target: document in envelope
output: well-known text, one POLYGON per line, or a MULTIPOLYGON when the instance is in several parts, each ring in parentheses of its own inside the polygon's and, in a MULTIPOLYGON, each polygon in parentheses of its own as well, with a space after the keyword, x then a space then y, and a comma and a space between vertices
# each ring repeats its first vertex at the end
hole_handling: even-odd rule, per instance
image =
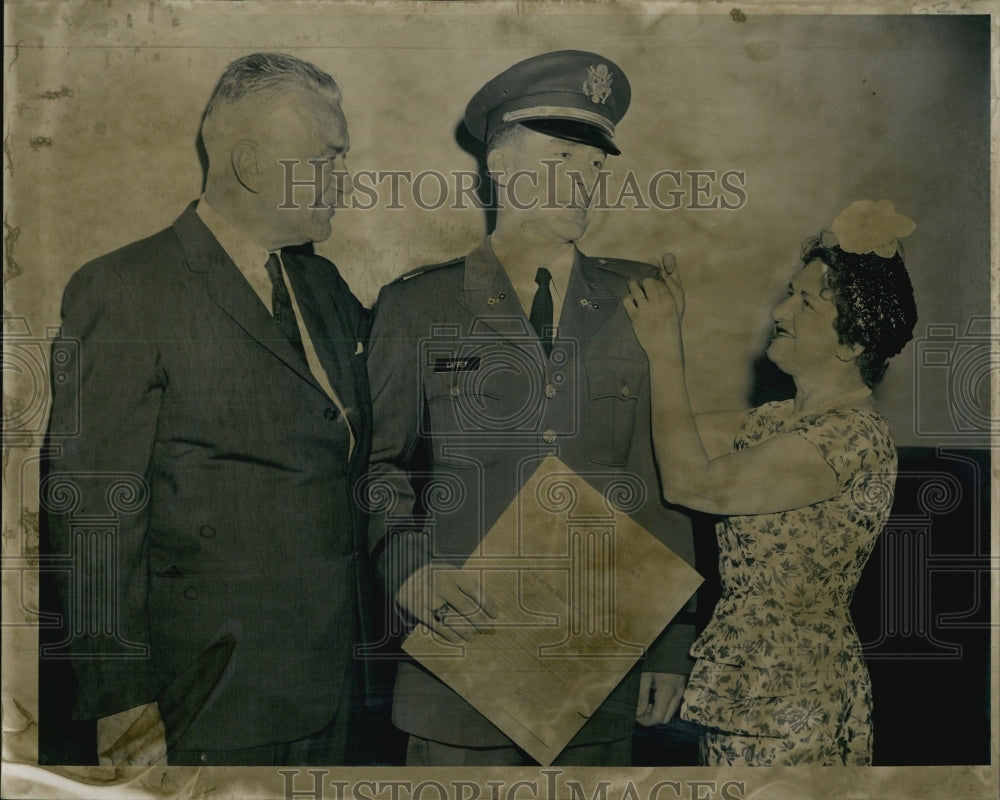
POLYGON ((463 645, 449 645, 420 624, 403 643, 404 650, 450 686, 541 764, 549 766, 703 581, 701 575, 553 455, 543 461, 462 568, 477 572, 484 590, 493 600, 499 613, 490 634, 479 634, 463 645))

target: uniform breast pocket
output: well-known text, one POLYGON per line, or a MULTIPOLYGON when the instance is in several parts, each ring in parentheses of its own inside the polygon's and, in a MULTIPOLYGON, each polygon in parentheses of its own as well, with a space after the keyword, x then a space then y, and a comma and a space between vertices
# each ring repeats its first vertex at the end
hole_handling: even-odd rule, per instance
POLYGON ((479 387, 473 388, 457 383, 435 382, 425 387, 430 429, 424 432, 435 436, 454 433, 468 435, 478 435, 502 432, 500 403, 502 399, 494 392, 488 392, 479 387))
POLYGON ((589 395, 588 434, 591 462, 612 466, 622 466, 626 464, 634 435, 637 405, 642 381, 646 379, 647 365, 643 362, 626 359, 591 359, 586 362, 587 382, 589 395))
POLYGON ((437 463, 454 467, 470 467, 492 464, 495 459, 495 448, 488 446, 490 440, 503 433, 503 421, 498 418, 502 411, 502 399, 494 392, 483 391, 481 387, 472 388, 464 381, 434 380, 425 385, 427 412, 423 424, 427 429, 422 432, 433 441, 434 458, 437 463))

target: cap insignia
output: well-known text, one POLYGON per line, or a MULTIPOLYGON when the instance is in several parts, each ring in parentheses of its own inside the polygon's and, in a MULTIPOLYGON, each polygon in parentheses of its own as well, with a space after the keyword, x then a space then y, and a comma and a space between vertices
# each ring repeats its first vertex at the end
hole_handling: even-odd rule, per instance
POLYGON ((604 63, 596 66, 588 66, 588 75, 582 86, 583 91, 594 104, 604 104, 611 93, 612 74, 604 63))

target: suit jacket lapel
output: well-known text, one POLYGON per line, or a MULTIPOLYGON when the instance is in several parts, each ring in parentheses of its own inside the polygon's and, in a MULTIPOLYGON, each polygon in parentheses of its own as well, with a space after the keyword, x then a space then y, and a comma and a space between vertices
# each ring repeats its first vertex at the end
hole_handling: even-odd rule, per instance
POLYGON ((361 368, 361 361, 356 350, 360 335, 352 322, 350 298, 340 296, 329 288, 334 283, 326 280, 321 284, 313 279, 313 271, 308 269, 303 258, 293 253, 282 251, 283 261, 303 318, 300 322, 306 326, 321 364, 356 430, 364 430, 364 396, 366 384, 361 368))
POLYGON ((323 391, 312 375, 308 366, 291 344, 286 340, 256 294, 225 251, 198 216, 193 202, 173 226, 187 258, 189 268, 196 272, 205 272, 208 293, 214 302, 252 337, 318 390, 323 391))

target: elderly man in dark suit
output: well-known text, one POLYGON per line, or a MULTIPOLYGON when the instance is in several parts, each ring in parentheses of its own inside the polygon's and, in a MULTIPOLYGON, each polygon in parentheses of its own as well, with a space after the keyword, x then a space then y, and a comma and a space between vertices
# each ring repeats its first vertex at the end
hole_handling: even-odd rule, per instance
MULTIPOLYGON (((628 79, 617 65, 594 53, 563 50, 520 62, 486 84, 468 104, 464 121, 470 132, 486 145, 488 167, 501 195, 494 232, 467 256, 406 275, 384 288, 377 303, 369 348, 374 418, 370 493, 374 514, 370 538, 389 592, 403 611, 453 642, 487 629, 496 610, 467 573, 446 569, 470 555, 520 489, 531 468, 551 452, 602 492, 625 476, 645 488, 644 499, 631 516, 690 563, 694 558, 688 519, 660 504, 650 436, 648 363, 621 304, 629 282, 656 274, 647 264, 586 256, 576 248, 595 210, 590 195, 608 154, 619 154, 612 136, 631 99, 628 79), (453 503, 435 503, 434 483, 458 486, 453 503)), ((534 763, 512 741, 450 688, 412 660, 399 664, 394 693, 393 722, 408 734, 407 763, 411 765, 513 765, 534 763)), ((691 663, 686 655, 695 633, 689 617, 674 621, 651 649, 642 669, 629 674, 570 742, 556 764, 629 765, 634 722, 660 723, 674 715, 691 663)))
POLYGON ((79 382, 55 383, 50 431, 73 429, 67 420, 79 413, 79 436, 51 441, 40 488, 44 535, 43 598, 50 609, 57 594, 63 627, 44 632, 40 656, 43 699, 57 688, 44 682, 68 663, 76 684, 74 718, 97 719, 97 745, 104 762, 151 762, 163 755, 163 728, 169 765, 344 764, 359 604, 365 520, 352 500, 354 483, 366 464, 370 441, 370 406, 364 362, 365 313, 332 263, 294 246, 327 239, 335 208, 352 189, 343 159, 350 144, 339 89, 331 77, 307 62, 282 54, 256 53, 229 64, 207 106, 201 130, 209 165, 203 194, 168 229, 87 264, 75 273, 64 292, 62 338, 77 342, 79 382))

